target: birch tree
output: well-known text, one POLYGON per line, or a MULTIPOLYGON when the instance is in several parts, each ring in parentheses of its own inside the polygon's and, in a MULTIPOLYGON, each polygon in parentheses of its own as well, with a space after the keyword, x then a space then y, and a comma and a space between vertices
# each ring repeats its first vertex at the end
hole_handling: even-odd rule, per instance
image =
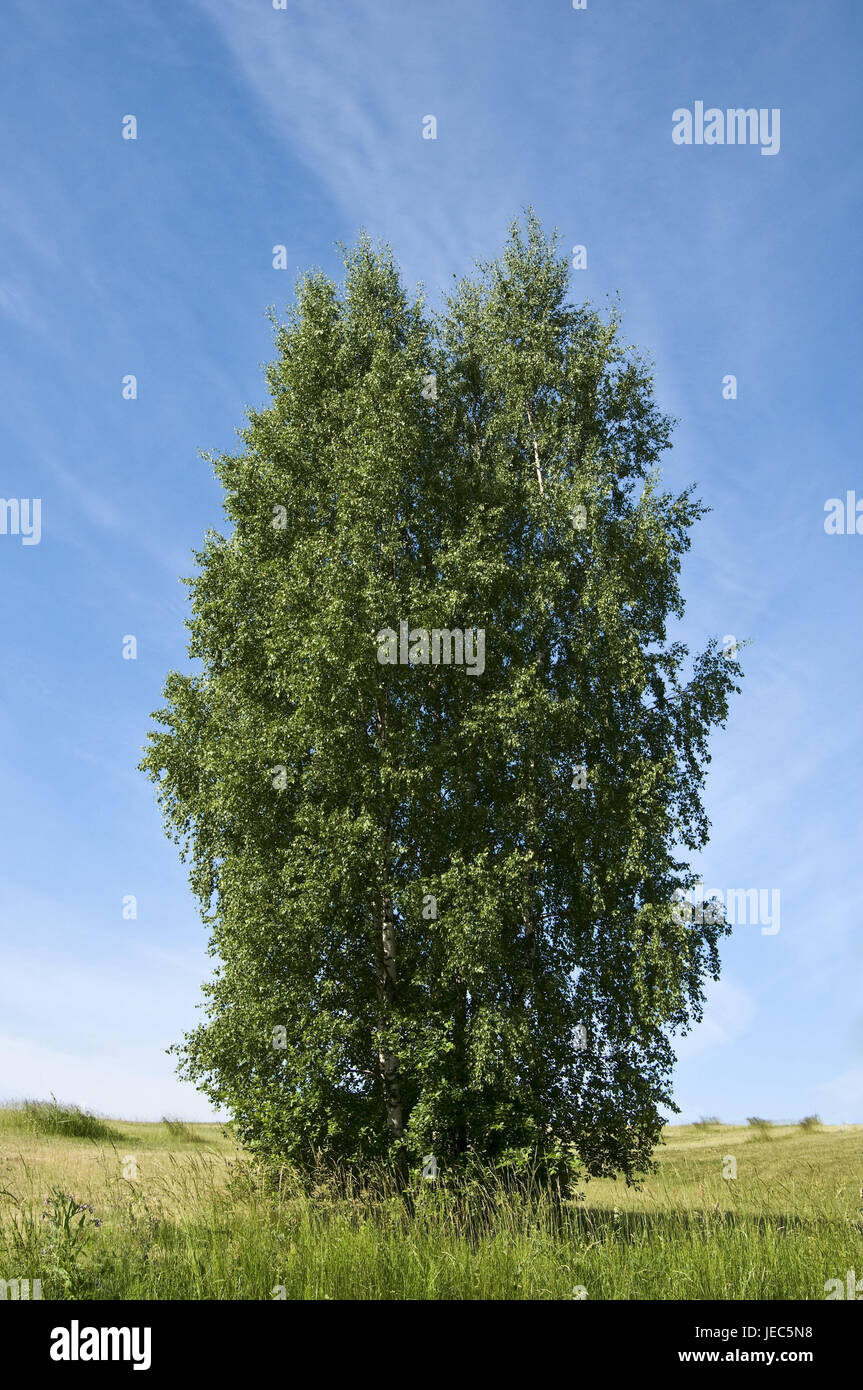
POLYGON ((168 829, 188 856, 217 966, 206 988, 205 1020, 178 1047, 181 1071, 230 1113, 250 1149, 297 1163, 391 1161, 405 1177, 433 1153, 440 1172, 456 1172, 469 1161, 632 1177, 645 1168, 669 1110, 674 1035, 700 1018, 705 980, 718 977, 721 917, 675 912, 675 895, 697 882, 689 861, 708 836, 702 794, 711 732, 724 723, 740 667, 711 640, 694 657, 667 630, 683 610, 679 568, 702 508, 692 491, 664 492, 657 468, 673 423, 656 407, 650 365, 623 341, 619 316, 569 302, 567 263, 531 214, 512 228, 502 257, 459 283, 438 315, 405 293, 391 253, 362 238, 347 258, 343 288, 318 273, 303 278, 286 321, 274 320, 276 356, 267 369, 268 404, 248 412, 238 451, 211 460, 225 492, 226 534, 207 535, 191 584, 191 674, 171 673, 143 766, 156 783, 168 829))

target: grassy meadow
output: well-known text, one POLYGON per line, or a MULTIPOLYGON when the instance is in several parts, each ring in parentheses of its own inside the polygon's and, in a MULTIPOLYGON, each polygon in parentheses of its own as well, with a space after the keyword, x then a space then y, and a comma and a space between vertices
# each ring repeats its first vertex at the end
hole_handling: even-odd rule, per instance
POLYGON ((220 1125, 101 1121, 70 1108, 32 1104, 0 1109, 0 1279, 41 1279, 43 1299, 173 1299, 572 1300, 825 1299, 824 1282, 863 1269, 863 1126, 751 1125, 668 1126, 657 1154, 658 1170, 637 1189, 607 1180, 588 1181, 575 1199, 560 1204, 545 1189, 517 1195, 492 1179, 476 1186, 469 1200, 456 1202, 441 1184, 419 1181, 409 1207, 397 1193, 346 1182, 305 1191, 285 1172, 278 1190, 264 1188, 220 1125))

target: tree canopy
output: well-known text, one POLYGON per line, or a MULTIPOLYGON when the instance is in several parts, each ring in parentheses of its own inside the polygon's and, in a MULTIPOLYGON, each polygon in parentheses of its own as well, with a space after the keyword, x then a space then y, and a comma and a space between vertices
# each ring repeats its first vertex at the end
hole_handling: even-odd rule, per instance
POLYGON ((723 723, 740 668, 711 641, 694 657, 666 629, 683 610, 679 570, 702 506, 691 491, 663 492, 657 467, 674 423, 656 407, 650 363, 623 340, 619 314, 569 302, 567 261, 531 214, 512 227, 501 258, 458 283, 439 314, 405 292, 391 252, 363 236, 347 255, 343 287, 318 272, 302 278, 286 321, 274 320, 276 356, 266 369, 270 403, 249 411, 239 450, 211 460, 225 492, 226 535, 208 533, 191 584, 191 674, 170 673, 143 766, 155 781, 169 831, 183 847, 217 961, 202 1022, 180 1045, 181 1071, 234 1116, 240 1138, 256 1151, 306 1166, 323 1158, 355 1165, 382 1158, 412 1168, 430 1154, 454 1171, 473 1155, 501 1165, 536 1160, 563 1170, 576 1159, 589 1174, 636 1174, 646 1167, 671 1101, 672 1035, 700 1017, 705 979, 717 976, 722 919, 674 912, 674 896, 697 882, 688 860, 708 836, 702 797, 710 731, 723 723))

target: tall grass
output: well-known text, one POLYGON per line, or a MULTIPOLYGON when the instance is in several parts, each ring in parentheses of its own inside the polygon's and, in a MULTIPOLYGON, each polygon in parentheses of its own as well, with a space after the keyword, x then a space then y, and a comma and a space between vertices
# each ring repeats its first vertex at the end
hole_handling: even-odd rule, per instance
POLYGON ((193 1131, 187 1123, 179 1119, 163 1116, 162 1123, 166 1128, 171 1138, 188 1143, 200 1143, 205 1142, 201 1136, 193 1131))
POLYGON ((755 1116, 747 1118, 747 1125, 754 1130, 758 1138, 763 1140, 771 1138, 771 1133, 773 1126, 771 1121, 760 1117, 755 1116))
POLYGON ((63 1155, 23 1132, 17 1153, 0 1146, 0 1278, 41 1278, 44 1298, 445 1300, 552 1299, 606 1299, 823 1299, 825 1281, 861 1264, 863 1228, 848 1174, 860 1147, 861 1131, 775 1129, 767 1143, 741 1128, 720 1125, 718 1134, 671 1129, 656 1172, 638 1191, 606 1180, 589 1183, 578 1197, 565 1200, 541 1182, 519 1189, 492 1173, 479 1172, 465 1190, 417 1179, 405 1195, 384 1174, 324 1174, 312 1185, 285 1169, 271 1182, 214 1133, 206 1151, 195 1150, 160 1125, 124 1125, 124 1145, 137 1153, 137 1177, 123 1177, 128 1154, 112 1147, 62 1145, 63 1155), (723 1161, 737 1148, 739 1180, 723 1180, 723 1161), (83 1215, 73 1249, 61 1222, 83 1215))
POLYGON ((19 1107, 23 1127, 31 1133, 39 1135, 55 1135, 67 1138, 80 1138, 96 1140, 115 1140, 121 1137, 118 1131, 99 1118, 75 1105, 59 1104, 53 1096, 51 1101, 23 1100, 19 1107))

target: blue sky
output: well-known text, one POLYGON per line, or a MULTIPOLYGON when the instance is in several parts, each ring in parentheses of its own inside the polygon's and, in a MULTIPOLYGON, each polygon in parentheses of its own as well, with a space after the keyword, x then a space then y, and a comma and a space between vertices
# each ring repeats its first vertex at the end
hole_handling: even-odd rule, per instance
POLYGON ((863 12, 856 0, 592 0, 579 12, 566 0, 295 0, 142 0, 41 5, 6 0, 0 21, 4 212, 0 264, 0 325, 5 379, 0 496, 43 499, 40 543, 0 534, 3 649, 0 671, 0 1096, 56 1095, 117 1116, 208 1118, 208 1102, 176 1079, 165 1049, 191 1026, 210 962, 183 868, 162 829, 150 786, 134 769, 167 669, 185 666, 185 575, 206 527, 221 525, 219 487, 196 451, 231 449, 246 406, 265 399, 259 364, 273 355, 264 306, 288 304, 297 270, 315 265, 339 274, 338 241, 352 242, 360 225, 392 243, 410 286, 422 279, 430 296, 500 248, 508 222, 530 203, 567 246, 586 245, 588 266, 571 274, 576 299, 619 293, 629 337, 654 355, 659 402, 681 420, 663 471, 669 487, 694 482, 713 512, 698 526, 683 574, 688 639, 747 637, 745 687, 714 747, 707 797, 713 839, 698 864, 709 887, 781 890, 780 931, 744 923, 725 944, 723 982, 711 989, 705 1022, 682 1042, 674 1092, 683 1116, 863 1119, 863 959, 860 868, 863 535, 826 535, 824 502, 854 489, 861 500, 861 115, 859 67, 863 12), (695 104, 781 110, 781 149, 768 157, 756 146, 679 146, 671 140, 673 110, 695 104), (287 246, 288 272, 272 269, 273 245, 287 246), (122 378, 137 376, 138 399, 122 399, 122 378), (122 660, 124 635, 137 637, 137 660, 122 660), (437 117, 437 140, 422 139, 423 116, 437 117), (722 399, 725 375, 737 376, 738 399, 722 399), (137 920, 121 915, 126 894, 138 897, 137 920), (120 135, 127 114, 137 117, 137 141, 120 135))

